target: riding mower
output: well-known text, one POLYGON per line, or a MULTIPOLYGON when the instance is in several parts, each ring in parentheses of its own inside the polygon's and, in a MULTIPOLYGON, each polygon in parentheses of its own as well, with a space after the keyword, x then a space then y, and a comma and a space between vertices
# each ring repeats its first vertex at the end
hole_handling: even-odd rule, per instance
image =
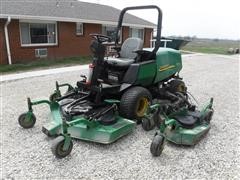
MULTIPOLYGON (((116 52, 116 57, 105 57, 106 43, 112 41, 110 37, 99 34, 91 34, 93 40, 90 46, 93 56, 92 62, 89 66, 89 76, 81 75, 82 79, 77 82, 75 87, 67 83, 62 84, 56 83, 56 88, 53 94, 49 96, 49 100, 32 101, 28 97, 28 111, 19 116, 18 120, 20 125, 24 128, 32 128, 36 121, 32 106, 44 103, 50 105, 51 115, 51 120, 43 126, 42 131, 49 136, 57 136, 54 140, 52 147, 52 151, 55 156, 59 158, 63 158, 70 154, 73 146, 72 138, 106 144, 111 143, 126 135, 134 130, 136 124, 141 123, 145 130, 149 130, 159 124, 160 130, 159 135, 162 139, 159 147, 163 147, 164 138, 171 139, 167 137, 167 129, 174 127, 178 127, 178 119, 173 120, 177 115, 188 116, 188 110, 192 113, 197 113, 194 106, 190 105, 187 98, 187 89, 179 74, 182 67, 181 55, 179 51, 168 48, 160 48, 162 20, 162 13, 159 7, 155 6, 138 6, 136 7, 128 7, 122 10, 120 14, 117 28, 115 34, 115 44, 114 49, 116 52), (158 13, 157 35, 155 47, 150 49, 143 49, 143 41, 138 38, 128 38, 121 45, 119 42, 124 14, 129 10, 137 10, 140 9, 156 9, 158 13), (67 92, 63 93, 59 90, 63 87, 67 87, 67 92), (165 105, 159 101, 169 101, 165 105), (164 114, 166 119, 161 121, 164 114)), ((209 105, 205 112, 201 112, 201 119, 207 115, 211 105, 209 105)), ((182 135, 180 130, 171 136, 175 136, 182 135)), ((198 128, 198 124, 192 123, 196 125, 198 128)))

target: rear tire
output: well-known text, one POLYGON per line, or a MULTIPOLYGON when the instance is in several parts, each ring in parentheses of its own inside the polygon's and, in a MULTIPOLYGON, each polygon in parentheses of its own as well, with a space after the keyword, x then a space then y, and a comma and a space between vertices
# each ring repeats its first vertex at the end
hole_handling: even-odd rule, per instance
POLYGON ((152 100, 152 97, 150 92, 146 89, 142 87, 133 87, 129 89, 122 95, 120 105, 120 113, 123 117, 134 120, 133 119, 137 120, 141 119, 144 115, 148 107, 152 100))

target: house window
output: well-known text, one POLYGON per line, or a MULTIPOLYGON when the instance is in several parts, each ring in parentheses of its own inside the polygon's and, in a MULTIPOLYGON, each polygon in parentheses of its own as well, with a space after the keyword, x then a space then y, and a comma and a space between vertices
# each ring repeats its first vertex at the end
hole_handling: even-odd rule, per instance
POLYGON ((55 45, 57 44, 56 27, 56 23, 32 23, 22 22, 20 23, 21 39, 21 43, 23 46, 50 45, 55 45))
POLYGON ((129 36, 132 37, 136 37, 141 39, 144 40, 144 29, 132 28, 130 28, 129 36))
POLYGON ((77 21, 76 26, 76 35, 83 35, 83 23, 78 23, 77 21))
MULTIPOLYGON (((117 27, 115 26, 110 26, 106 25, 108 26, 102 26, 102 34, 107 36, 111 37, 113 43, 114 41, 115 43, 116 38, 116 35, 115 35, 117 27)), ((122 39, 122 30, 121 30, 119 42, 121 43, 122 39)))
POLYGON ((48 33, 47 24, 30 24, 30 39, 32 44, 35 43, 48 43, 48 33))

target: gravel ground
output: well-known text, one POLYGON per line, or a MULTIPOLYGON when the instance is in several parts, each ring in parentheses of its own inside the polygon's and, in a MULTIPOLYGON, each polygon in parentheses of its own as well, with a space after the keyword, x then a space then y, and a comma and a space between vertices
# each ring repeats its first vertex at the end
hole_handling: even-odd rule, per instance
POLYGON ((240 170, 239 111, 239 62, 238 58, 231 58, 222 56, 206 55, 186 56, 183 61, 184 67, 181 74, 184 78, 189 90, 198 100, 200 104, 207 102, 210 97, 214 97, 214 105, 215 113, 212 122, 212 127, 207 136, 194 147, 177 146, 169 143, 165 146, 162 156, 155 158, 151 156, 149 148, 155 131, 145 132, 140 126, 131 134, 110 145, 103 145, 74 140, 74 147, 70 156, 60 160, 55 158, 50 151, 50 146, 52 139, 45 136, 41 131, 41 127, 48 115, 49 110, 47 106, 41 105, 34 109, 37 118, 37 122, 34 128, 27 130, 22 129, 17 122, 18 115, 27 110, 26 103, 27 95, 33 99, 42 99, 47 98, 54 88, 54 82, 57 80, 61 82, 70 82, 74 84, 79 78, 78 72, 44 76, 2 83, 1 86, 2 94, 1 98, 2 106, 1 128, 0 130, 2 137, 0 146, 2 150, 1 170, 3 178, 26 179, 82 179, 187 179, 240 179, 240 170))

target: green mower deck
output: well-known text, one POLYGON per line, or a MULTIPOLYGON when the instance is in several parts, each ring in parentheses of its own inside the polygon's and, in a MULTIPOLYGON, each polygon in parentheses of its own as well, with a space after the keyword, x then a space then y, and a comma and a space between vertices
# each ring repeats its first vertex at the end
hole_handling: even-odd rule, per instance
MULTIPOLYGON (((189 115, 189 110, 184 107, 177 112, 173 113, 169 115, 164 115, 165 117, 160 126, 153 139, 152 143, 150 147, 150 150, 153 156, 160 156, 164 147, 166 140, 179 145, 187 145, 192 146, 199 142, 207 133, 210 129, 210 121, 212 117, 214 111, 212 107, 213 105, 213 99, 212 97, 210 101, 201 111, 195 110, 190 111, 193 112, 197 112, 198 115, 194 117, 193 115, 189 115), (186 116, 191 116, 198 119, 191 127, 187 126, 186 124, 184 125, 182 121, 178 120, 179 117, 188 117, 186 116)), ((160 108, 160 104, 156 104, 149 107, 152 109, 160 108)))
MULTIPOLYGON (((68 128, 67 130, 71 137, 77 139, 95 142, 105 144, 109 144, 115 141, 123 136, 128 134, 129 133, 133 130, 135 126, 135 122, 125 119, 119 116, 117 116, 117 123, 110 125, 107 126, 103 125, 98 122, 91 122, 83 117, 79 117, 73 118, 75 119, 70 122, 66 122, 68 128)), ((59 112, 56 112, 52 111, 52 120, 44 125, 42 129, 45 134, 49 136, 53 136, 58 135, 63 133, 62 124, 56 116, 55 115, 59 112)))
POLYGON ((180 128, 176 130, 171 130, 167 128, 166 129, 164 133, 167 140, 176 144, 183 145, 194 145, 209 131, 210 127, 210 125, 208 124, 204 124, 200 125, 195 127, 196 128, 190 129, 180 128))
POLYGON ((42 127, 42 131, 49 136, 55 136, 63 134, 67 132, 70 136, 70 137, 83 140, 96 142, 98 143, 107 144, 111 143, 124 136, 131 132, 135 128, 136 122, 121 117, 116 115, 117 122, 111 125, 104 125, 99 122, 93 120, 89 120, 83 116, 75 116, 69 121, 64 120, 60 112, 61 110, 59 105, 57 102, 53 102, 46 100, 32 102, 28 98, 28 103, 29 109, 28 114, 33 114, 32 105, 43 104, 48 104, 50 108, 51 112, 49 121, 42 127))

